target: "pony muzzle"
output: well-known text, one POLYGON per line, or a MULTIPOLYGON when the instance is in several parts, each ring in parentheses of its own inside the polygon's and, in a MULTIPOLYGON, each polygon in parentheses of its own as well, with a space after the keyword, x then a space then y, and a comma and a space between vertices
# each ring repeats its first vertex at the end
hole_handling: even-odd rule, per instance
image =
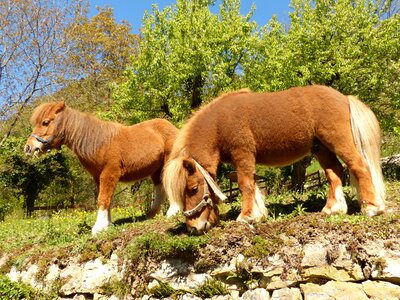
POLYGON ((206 208, 205 208, 201 215, 196 218, 186 218, 186 226, 189 233, 195 235, 199 235, 203 234, 209 230, 213 227, 219 222, 219 218, 218 209, 215 209, 208 207, 206 208))

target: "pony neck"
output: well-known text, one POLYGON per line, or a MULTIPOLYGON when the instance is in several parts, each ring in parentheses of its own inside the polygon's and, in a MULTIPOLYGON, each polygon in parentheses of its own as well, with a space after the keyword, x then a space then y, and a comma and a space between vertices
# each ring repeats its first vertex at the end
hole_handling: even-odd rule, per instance
POLYGON ((90 161, 94 159, 94 155, 98 152, 100 148, 109 143, 119 127, 118 124, 100 120, 89 114, 80 112, 71 108, 66 107, 62 113, 62 119, 59 125, 59 131, 64 133, 64 144, 74 152, 81 160, 90 161))

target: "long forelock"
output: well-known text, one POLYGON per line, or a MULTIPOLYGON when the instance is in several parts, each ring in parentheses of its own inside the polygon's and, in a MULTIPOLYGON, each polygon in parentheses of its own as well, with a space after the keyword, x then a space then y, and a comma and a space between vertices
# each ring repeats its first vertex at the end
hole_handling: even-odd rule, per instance
POLYGON ((184 192, 187 182, 186 171, 183 166, 183 158, 179 157, 168 161, 164 168, 163 173, 163 182, 164 188, 168 196, 169 201, 171 205, 176 204, 182 211, 184 204, 184 192))
POLYGON ((50 112, 55 104, 56 103, 49 102, 48 103, 44 103, 35 108, 30 119, 31 124, 34 126, 35 126, 42 123, 42 122, 50 112))

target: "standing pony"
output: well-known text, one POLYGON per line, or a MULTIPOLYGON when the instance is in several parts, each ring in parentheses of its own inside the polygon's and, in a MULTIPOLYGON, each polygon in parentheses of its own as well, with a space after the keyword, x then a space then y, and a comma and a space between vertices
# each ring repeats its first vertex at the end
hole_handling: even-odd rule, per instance
MULTIPOLYGON (((177 128, 167 121, 162 119, 149 120, 132 126, 124 126, 117 123, 100 120, 91 115, 77 111, 68 107, 62 102, 43 103, 35 109, 31 118, 31 122, 34 127, 33 131, 28 139, 24 149, 26 154, 39 154, 53 148, 59 149, 64 144, 76 154, 84 167, 94 178, 98 192, 98 211, 97 220, 92 230, 93 235, 106 228, 111 224, 110 208, 112 196, 119 181, 127 182, 150 177, 155 185, 155 198, 147 216, 152 217, 159 212, 161 205, 165 198, 165 192, 161 182, 161 174, 164 164, 167 159, 178 132, 177 128)), ((167 215, 173 215, 173 211, 169 210, 167 215)))
POLYGON ((359 201, 363 212, 371 216, 381 213, 385 210, 384 197, 384 184, 380 164, 380 129, 376 118, 368 107, 352 96, 346 96, 330 87, 316 86, 298 87, 284 91, 269 93, 254 93, 244 90, 223 95, 206 105, 191 118, 180 132, 172 149, 170 160, 164 170, 163 183, 173 207, 183 210, 189 232, 202 233, 220 220, 216 204, 225 197, 215 183, 217 168, 220 161, 231 163, 237 172, 239 189, 242 194, 242 208, 237 220, 251 222, 258 221, 267 215, 267 210, 254 180, 256 163, 272 166, 283 166, 291 164, 311 153, 316 156, 325 172, 329 185, 328 197, 323 212, 330 214, 341 212, 346 213, 347 207, 342 188, 342 176, 343 168, 337 157, 342 159, 356 178, 359 201))

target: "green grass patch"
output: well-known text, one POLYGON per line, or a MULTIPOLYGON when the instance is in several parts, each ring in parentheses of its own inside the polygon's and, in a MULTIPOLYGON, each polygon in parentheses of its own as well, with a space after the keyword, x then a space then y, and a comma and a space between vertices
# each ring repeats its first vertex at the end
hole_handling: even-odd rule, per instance
POLYGON ((166 234, 154 232, 149 232, 137 237, 132 243, 127 246, 126 251, 129 258, 135 260, 144 260, 148 257, 155 257, 159 259, 163 259, 171 257, 193 257, 198 252, 199 248, 207 244, 209 237, 205 235, 203 236, 171 236, 166 234))
POLYGON ((221 282, 217 280, 213 279, 209 279, 204 282, 204 284, 198 287, 194 290, 194 295, 203 299, 208 298, 212 298, 213 296, 224 295, 229 294, 229 293, 225 285, 221 282))
POLYGON ((33 289, 29 286, 25 284, 21 283, 17 283, 10 280, 8 277, 0 275, 0 299, 5 300, 29 299, 34 299, 35 293, 33 289))

